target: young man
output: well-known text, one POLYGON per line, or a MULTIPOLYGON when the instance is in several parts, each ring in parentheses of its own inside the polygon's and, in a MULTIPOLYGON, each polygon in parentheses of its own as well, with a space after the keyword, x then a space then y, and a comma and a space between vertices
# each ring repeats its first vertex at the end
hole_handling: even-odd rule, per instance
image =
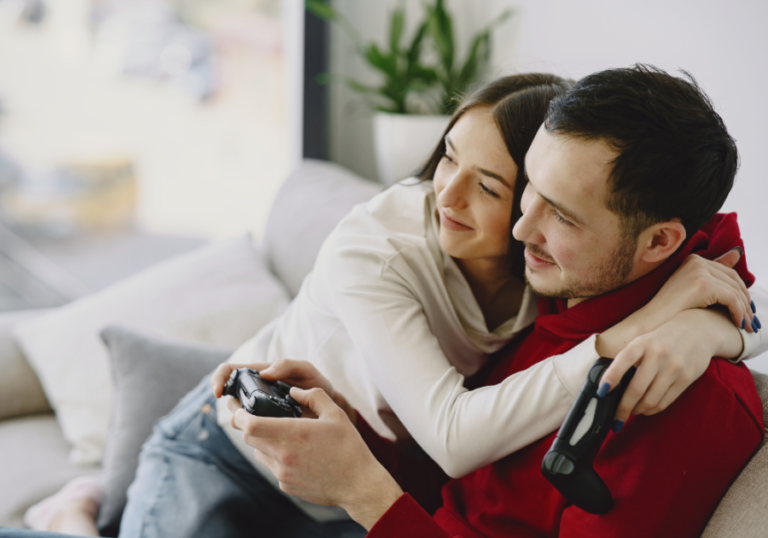
MULTIPOLYGON (((715 215, 731 189, 737 166, 736 146, 699 87, 650 67, 638 66, 589 75, 550 106, 547 120, 537 134, 524 163, 529 182, 521 202, 523 214, 514 229, 514 237, 526 244, 526 276, 530 286, 541 296, 540 315, 530 335, 497 361, 485 384, 493 384, 556 353, 560 353, 632 314, 657 293, 691 252, 712 259, 742 245, 734 215, 715 215)), ((493 464, 443 486, 442 505, 432 517, 397 485, 422 482, 423 463, 401 455, 357 416, 357 430, 349 419, 351 409, 342 410, 324 391, 292 389, 292 396, 318 414, 318 421, 254 418, 232 404, 235 425, 246 432, 245 441, 256 449, 255 457, 275 473, 283 490, 316 503, 341 506, 374 536, 698 536, 725 491, 760 443, 764 430, 761 403, 747 367, 715 358, 703 376, 663 413, 617 423, 596 460, 596 468, 615 496, 615 509, 601 517, 576 509, 541 476, 540 465, 555 433, 493 464)), ((742 258, 735 268, 749 285, 752 279, 742 258)), ((602 348, 598 337, 597 352, 609 357, 613 351, 602 348)))

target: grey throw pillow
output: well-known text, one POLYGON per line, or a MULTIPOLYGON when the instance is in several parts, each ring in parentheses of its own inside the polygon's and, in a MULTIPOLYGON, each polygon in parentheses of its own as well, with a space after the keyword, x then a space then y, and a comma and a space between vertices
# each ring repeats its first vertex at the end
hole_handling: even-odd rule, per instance
POLYGON ((232 351, 208 345, 177 343, 146 336, 124 328, 111 326, 104 329, 101 335, 110 353, 115 389, 109 430, 104 453, 102 475, 103 497, 96 524, 102 536, 117 536, 122 514, 126 501, 126 492, 135 475, 142 445, 151 433, 154 422, 172 410, 176 403, 218 365, 228 359, 232 351))

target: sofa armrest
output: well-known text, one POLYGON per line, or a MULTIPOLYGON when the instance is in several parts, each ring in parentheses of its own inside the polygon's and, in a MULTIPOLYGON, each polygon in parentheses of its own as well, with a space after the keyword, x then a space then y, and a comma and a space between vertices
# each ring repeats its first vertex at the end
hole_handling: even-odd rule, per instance
POLYGON ((26 310, 28 311, 0 312, 0 420, 18 416, 52 411, 36 374, 17 345, 12 335, 12 328, 18 322, 44 313, 49 310, 26 310))
MULTIPOLYGON (((768 438, 764 438, 759 448, 731 486, 710 519, 701 538, 752 537, 764 536, 768 527, 768 490, 765 486, 768 482, 768 438)), ((768 425, 768 375, 752 371, 757 391, 763 403, 763 410, 766 423, 768 425)))

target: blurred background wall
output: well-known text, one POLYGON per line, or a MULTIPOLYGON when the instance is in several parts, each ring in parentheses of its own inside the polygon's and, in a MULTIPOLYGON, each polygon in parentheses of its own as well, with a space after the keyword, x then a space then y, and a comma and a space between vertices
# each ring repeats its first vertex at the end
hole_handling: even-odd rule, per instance
MULTIPOLYGON (((751 268, 764 288, 768 286, 768 240, 764 239, 763 215, 768 211, 768 159, 766 127, 768 120, 768 65, 765 60, 768 49, 768 2, 752 0, 648 0, 641 2, 606 0, 447 0, 447 6, 453 12, 460 52, 466 46, 469 33, 478 29, 506 8, 513 7, 517 13, 494 34, 493 75, 516 72, 545 71, 575 79, 604 68, 625 66, 638 62, 650 63, 672 72, 683 68, 693 74, 713 100, 740 149, 742 161, 736 184, 723 210, 738 212, 751 268)), ((331 85, 330 158, 367 177, 375 177, 370 113, 358 97, 341 84, 331 85)), ((333 0, 333 5, 344 12, 361 33, 380 43, 386 42, 388 14, 398 1, 333 0)), ((356 54, 349 40, 338 28, 331 27, 331 72, 353 76, 363 81, 374 82, 377 78, 356 54)), ((406 0, 407 16, 412 25, 422 14, 421 2, 406 0)))

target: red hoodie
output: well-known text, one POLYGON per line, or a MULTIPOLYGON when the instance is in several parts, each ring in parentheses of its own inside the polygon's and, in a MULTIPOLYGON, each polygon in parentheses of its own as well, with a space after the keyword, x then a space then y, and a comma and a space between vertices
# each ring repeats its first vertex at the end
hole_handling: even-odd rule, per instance
MULTIPOLYGON (((591 515, 571 505, 540 473, 541 461, 554 440, 556 432, 488 466, 446 484, 442 489, 442 505, 432 517, 406 492, 371 529, 368 537, 430 537, 597 536, 636 537, 657 536, 698 536, 723 495, 758 446, 764 433, 762 406, 749 370, 743 365, 714 358, 706 372, 667 410, 651 417, 632 416, 619 434, 610 433, 594 464, 614 496, 615 506, 606 516, 591 515)), ((564 353, 593 334, 608 329, 647 303, 691 252, 712 260, 741 243, 735 214, 717 215, 676 254, 649 274, 624 287, 566 309, 565 301, 540 300, 540 314, 531 333, 498 363, 486 384, 493 384, 552 355, 564 353)), ((430 466, 429 482, 418 484, 418 468, 425 466, 401 456, 362 422, 359 430, 377 457, 418 499, 430 503, 428 491, 439 479, 430 466)), ((749 286, 754 281, 743 258, 735 268, 749 286)))

